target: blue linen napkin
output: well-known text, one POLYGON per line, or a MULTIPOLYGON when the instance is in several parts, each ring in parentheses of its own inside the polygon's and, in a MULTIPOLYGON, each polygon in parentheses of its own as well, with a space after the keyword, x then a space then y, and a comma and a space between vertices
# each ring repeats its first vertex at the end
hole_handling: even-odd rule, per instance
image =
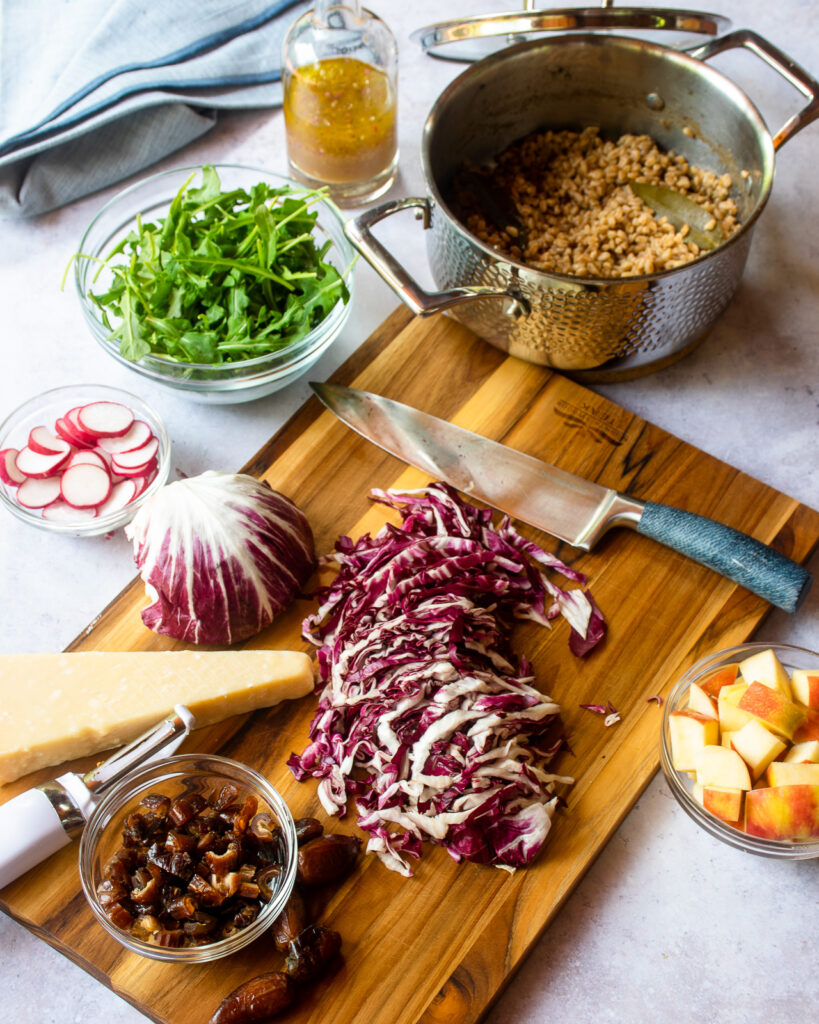
POLYGON ((218 110, 275 106, 281 103, 280 65, 283 38, 291 23, 311 5, 299 0, 0 0, 0 211, 21 215, 42 213, 121 180, 201 136, 215 124, 218 110))

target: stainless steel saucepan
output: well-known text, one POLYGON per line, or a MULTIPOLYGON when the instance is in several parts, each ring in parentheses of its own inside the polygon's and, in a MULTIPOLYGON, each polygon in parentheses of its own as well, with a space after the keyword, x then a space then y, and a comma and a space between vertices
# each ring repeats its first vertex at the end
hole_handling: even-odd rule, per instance
POLYGON ((697 345, 727 306, 742 275, 755 225, 772 189, 775 151, 819 115, 819 83, 768 41, 746 29, 712 39, 684 52, 641 39, 584 32, 535 39, 506 48, 468 67, 437 99, 425 123, 421 153, 428 195, 384 203, 349 222, 345 230, 355 246, 416 314, 427 315, 446 309, 477 334, 504 351, 592 382, 636 377, 674 362, 697 345), (534 130, 589 127, 599 126, 604 137, 648 133, 662 148, 683 154, 692 165, 731 175, 741 226, 726 242, 680 267, 648 275, 615 279, 578 277, 537 271, 491 249, 457 220, 450 204, 453 177, 465 160, 479 167, 534 130), (732 48, 746 48, 773 68, 806 97, 808 103, 772 136, 757 108, 741 89, 705 61, 732 48), (371 231, 376 223, 405 208, 418 208, 427 234, 428 257, 438 292, 426 292, 371 231))

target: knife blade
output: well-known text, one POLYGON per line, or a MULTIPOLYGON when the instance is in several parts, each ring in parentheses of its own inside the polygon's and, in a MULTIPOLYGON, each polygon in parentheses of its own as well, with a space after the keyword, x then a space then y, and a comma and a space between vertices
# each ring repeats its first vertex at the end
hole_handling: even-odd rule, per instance
POLYGON ((731 527, 688 511, 640 499, 605 487, 421 411, 382 396, 326 383, 311 382, 311 387, 323 404, 352 429, 390 454, 461 491, 575 547, 589 550, 611 527, 628 527, 714 570, 788 612, 795 613, 813 582, 811 574, 802 566, 771 547, 731 527))

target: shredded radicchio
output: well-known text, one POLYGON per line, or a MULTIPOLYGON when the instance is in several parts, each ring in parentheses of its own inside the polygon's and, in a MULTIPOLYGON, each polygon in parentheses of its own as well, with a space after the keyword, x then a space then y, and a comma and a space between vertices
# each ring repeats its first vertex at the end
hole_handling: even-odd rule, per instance
POLYGON ((600 639, 605 631, 600 613, 582 589, 562 590, 545 573, 550 569, 584 586, 586 578, 520 535, 506 516, 493 529, 491 512, 466 505, 449 486, 439 483, 417 491, 373 491, 373 499, 401 512, 402 526, 387 524, 375 537, 339 538, 334 552, 321 560, 340 566, 334 582, 319 592, 319 609, 304 621, 304 637, 318 646, 320 705, 309 730, 311 741, 301 755, 292 754, 288 762, 296 778, 317 777, 319 798, 328 813, 344 815, 348 797, 355 797, 359 826, 371 835, 367 847, 393 869, 410 876, 408 857, 419 858, 424 838, 443 844, 452 857, 513 868, 531 863, 544 843, 558 799, 553 783, 573 780, 546 772, 544 767, 564 742, 556 733, 558 705, 535 688, 526 659, 514 666, 508 640, 511 618, 530 619, 545 625, 562 613, 586 650, 590 634, 600 639))
POLYGON ((604 726, 609 727, 621 721, 620 714, 609 701, 606 706, 598 704, 580 704, 579 707, 597 714, 604 715, 604 726))

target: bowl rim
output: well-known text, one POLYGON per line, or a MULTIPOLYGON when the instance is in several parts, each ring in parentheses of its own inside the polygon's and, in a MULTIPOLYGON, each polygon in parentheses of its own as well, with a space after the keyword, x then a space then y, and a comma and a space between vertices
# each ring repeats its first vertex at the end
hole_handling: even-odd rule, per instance
POLYGON ((57 400, 58 395, 75 395, 82 389, 87 389, 104 399, 116 397, 136 413, 149 419, 149 424, 159 440, 159 450, 156 476, 149 486, 135 499, 123 508, 95 518, 76 522, 54 522, 43 518, 39 509, 27 509, 16 501, 8 485, 0 484, 0 501, 18 520, 55 534, 83 535, 92 536, 109 532, 129 522, 141 506, 166 483, 170 472, 172 443, 161 416, 149 403, 134 393, 114 385, 80 382, 51 388, 27 399, 6 415, 0 423, 0 448, 6 447, 3 442, 15 428, 14 421, 28 412, 35 413, 38 407, 57 400))
POLYGON ((193 752, 174 755, 141 765, 127 773, 108 790, 90 814, 80 838, 78 864, 82 890, 95 917, 109 934, 130 951, 154 960, 179 963, 201 963, 213 961, 236 952, 263 934, 276 920, 290 896, 296 880, 298 844, 293 816, 284 798, 272 782, 250 765, 218 754, 193 752), (190 773, 218 777, 221 769, 226 769, 225 780, 238 781, 228 773, 233 772, 245 778, 239 784, 259 795, 276 815, 284 837, 286 857, 286 868, 280 888, 251 924, 225 939, 201 946, 172 948, 155 946, 138 939, 112 924, 101 910, 93 885, 93 868, 99 842, 105 830, 134 798, 149 789, 162 787, 163 778, 155 775, 163 770, 174 779, 190 773), (188 765, 188 772, 181 771, 184 765, 188 765), (197 773, 198 764, 205 766, 197 773))
POLYGON ((771 649, 778 655, 798 654, 815 660, 819 665, 819 652, 794 644, 772 641, 750 641, 741 644, 711 652, 696 661, 682 674, 672 688, 664 704, 661 730, 660 753, 661 768, 672 793, 685 812, 711 835, 742 851, 774 858, 795 860, 819 857, 819 839, 777 840, 751 836, 722 821, 699 804, 683 781, 681 772, 672 766, 668 733, 668 719, 671 712, 679 708, 685 692, 693 681, 722 664, 738 661, 754 653, 771 649))
MULTIPOLYGON (((118 192, 99 209, 83 232, 74 259, 74 283, 84 316, 99 344, 111 355, 126 366, 163 383, 177 380, 162 370, 179 367, 186 371, 213 374, 210 379, 189 379, 179 376, 180 387, 207 389, 215 384, 228 388, 232 383, 237 388, 245 387, 257 379, 238 376, 243 371, 259 370, 259 378, 273 370, 284 373, 314 346, 318 346, 347 319, 352 305, 356 251, 344 233, 345 216, 329 195, 323 195, 316 205, 326 210, 339 229, 339 239, 330 239, 347 261, 343 268, 335 267, 348 289, 349 297, 346 303, 338 302, 324 319, 297 343, 250 359, 221 364, 188 362, 150 353, 135 362, 120 356, 117 344, 102 336, 106 329, 83 288, 82 272, 95 261, 85 251, 87 239, 102 218, 123 203, 128 197, 153 183, 172 178, 184 179, 202 171, 204 166, 212 166, 215 170, 249 172, 288 186, 299 195, 316 192, 294 179, 259 166, 233 163, 204 163, 171 168, 142 178, 118 192), (281 364, 269 367, 277 358, 281 358, 281 364), (220 371, 225 374, 224 380, 219 378, 220 371)), ((120 224, 116 231, 121 231, 134 221, 136 215, 131 215, 120 224)), ((316 224, 329 236, 327 229, 318 218, 316 224)), ((173 198, 174 192, 168 196, 168 204, 173 198)))

